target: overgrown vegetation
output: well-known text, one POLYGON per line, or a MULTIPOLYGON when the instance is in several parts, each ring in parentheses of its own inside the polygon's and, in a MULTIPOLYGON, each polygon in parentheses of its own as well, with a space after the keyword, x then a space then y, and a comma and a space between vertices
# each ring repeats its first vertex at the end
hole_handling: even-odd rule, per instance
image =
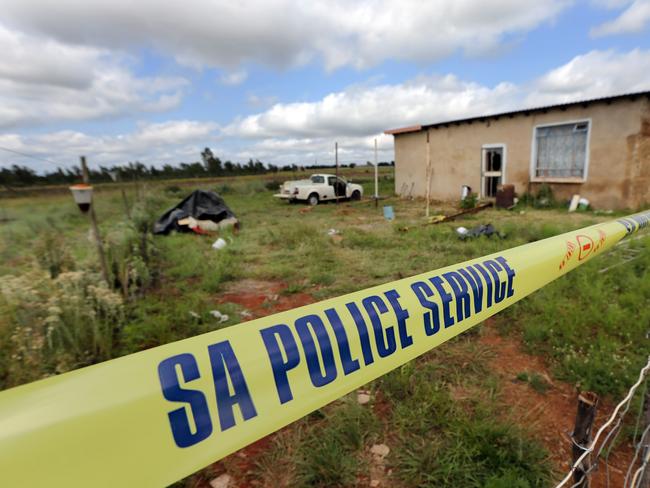
MULTIPOLYGON (((36 199, 8 199, 1 202, 8 220, 0 225, 0 388, 4 388, 241 322, 242 305, 218 302, 231 283, 242 279, 283 283, 282 298, 301 292, 322 299, 423 272, 612 218, 591 212, 567 214, 565 209, 526 207, 523 214, 490 209, 453 223, 425 225, 422 202, 390 198, 384 202, 395 208, 396 221, 386 221, 371 201, 305 207, 273 200, 274 185, 244 178, 220 182, 216 188, 244 224, 238 235, 221 233, 228 246, 218 251, 211 248, 212 238, 187 233, 155 238, 150 232, 152 221, 191 190, 184 184, 141 187, 139 197, 129 190, 131 218, 127 217, 120 192, 100 191, 95 200, 110 263, 111 287, 101 281, 94 246, 89 239, 88 224, 67 195, 44 195, 36 199), (506 238, 459 240, 454 227, 492 223, 506 238), (215 308, 231 317, 222 323, 209 314, 215 308)), ((369 384, 373 401, 359 406, 353 394, 313 414, 273 437, 268 448, 257 455, 253 467, 240 472, 234 456, 223 463, 237 478, 268 486, 366 486, 373 460, 368 451, 374 443, 386 443, 391 449, 386 461, 391 486, 545 486, 553 476, 546 454, 504 404, 498 379, 485 366, 487 359, 474 331, 369 384)), ((614 267, 624 259, 618 250, 604 255, 542 289, 496 316, 494 322, 502 333, 519 337, 533 354, 542 354, 552 368, 554 380, 568 381, 606 396, 618 397, 629 386, 642 364, 650 315, 649 242, 641 238, 626 245, 638 254, 634 261, 614 267)), ((546 380, 529 371, 521 371, 518 379, 543 393, 546 380)), ((201 473, 179 485, 204 487, 206 475, 201 473)), ((392 180, 381 178, 381 195, 394 191, 392 180)), ((433 213, 451 213, 453 209, 439 206, 433 213)), ((366 194, 373 194, 370 177, 365 185, 366 194)))

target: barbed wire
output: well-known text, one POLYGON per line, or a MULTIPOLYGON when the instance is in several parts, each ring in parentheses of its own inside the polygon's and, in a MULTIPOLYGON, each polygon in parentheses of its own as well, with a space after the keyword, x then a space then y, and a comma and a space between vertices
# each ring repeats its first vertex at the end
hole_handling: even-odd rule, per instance
MULTIPOLYGON (((628 480, 639 454, 642 449, 646 447, 644 441, 646 436, 650 430, 650 425, 648 425, 644 431, 636 447, 634 456, 628 468, 624 482, 624 487, 628 487, 628 480)), ((642 466, 637 471, 632 479, 632 481, 629 486, 634 487, 636 483, 636 477, 639 470, 644 470, 648 462, 647 455, 642 462, 642 466)))
MULTIPOLYGON (((631 487, 632 488, 636 488, 637 484, 636 486, 637 479, 639 475, 644 473, 647 467, 650 460, 650 448, 646 454, 644 461, 641 467, 637 469, 632 480, 631 487)), ((639 479, 639 482, 641 482, 641 479, 639 479)))
POLYGON ((23 156, 29 158, 46 162, 61 168, 66 167, 66 166, 46 158, 30 154, 25 153, 12 149, 6 147, 0 146, 0 150, 2 150, 23 156))
MULTIPOLYGON (((617 417, 621 408, 626 407, 624 413, 629 409, 629 404, 637 389, 643 382, 650 369, 650 356, 648 356, 647 364, 640 371, 638 379, 629 390, 627 394, 615 408, 608 420, 600 427, 589 446, 584 448, 584 451, 578 459, 573 464, 571 468, 564 478, 557 484, 555 488, 561 488, 567 485, 575 471, 580 467, 582 462, 589 454, 593 452, 602 434, 614 421, 617 417)), ((594 463, 584 474, 580 481, 573 485, 572 488, 580 485, 586 475, 594 469, 597 463, 594 463)))

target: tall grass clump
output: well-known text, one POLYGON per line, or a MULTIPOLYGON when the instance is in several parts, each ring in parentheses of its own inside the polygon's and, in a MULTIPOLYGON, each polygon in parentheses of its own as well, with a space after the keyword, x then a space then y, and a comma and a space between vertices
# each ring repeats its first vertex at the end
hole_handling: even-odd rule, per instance
POLYGON ((54 374, 60 373, 109 359, 113 356, 116 339, 124 317, 124 310, 121 296, 109 289, 96 273, 79 271, 65 272, 52 279, 38 269, 20 276, 5 276, 0 279, 0 312, 3 317, 2 325, 4 335, 10 339, 3 347, 10 360, 2 369, 5 377, 0 378, 3 387, 12 386, 54 374))

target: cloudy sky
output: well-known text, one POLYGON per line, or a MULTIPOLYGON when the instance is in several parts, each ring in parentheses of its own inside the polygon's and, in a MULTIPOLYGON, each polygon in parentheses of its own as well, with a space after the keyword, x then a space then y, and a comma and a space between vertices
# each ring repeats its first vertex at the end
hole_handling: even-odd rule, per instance
MULTIPOLYGON (((70 166, 84 153, 92 164, 121 164, 136 160, 155 165, 199 160, 201 148, 208 146, 223 159, 244 161, 251 157, 278 164, 332 163, 334 142, 338 140, 342 162, 372 160, 372 140, 378 136, 382 159, 392 160, 392 137, 380 135, 384 129, 519 108, 650 89, 650 0, 433 0, 300 1, 292 0, 187 0, 179 3, 155 0, 0 0, 0 146, 70 166)), ((53 168, 52 164, 0 150, 0 165, 23 164, 40 171, 53 168)))

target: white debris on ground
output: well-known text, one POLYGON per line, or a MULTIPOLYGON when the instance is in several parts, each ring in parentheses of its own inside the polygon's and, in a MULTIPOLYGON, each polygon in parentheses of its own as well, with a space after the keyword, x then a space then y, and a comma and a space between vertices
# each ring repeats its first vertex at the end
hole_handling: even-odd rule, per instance
POLYGON ((384 458, 390 453, 390 448, 385 444, 374 444, 370 449, 370 451, 376 461, 383 462, 384 458))
POLYGON ((219 250, 224 248, 225 246, 226 248, 227 243, 224 239, 220 237, 212 244, 212 248, 216 250, 219 250))
POLYGON ((246 319, 254 317, 253 316, 253 314, 247 310, 243 310, 239 312, 242 317, 246 319))
POLYGON ((218 477, 210 481, 209 483, 212 488, 230 488, 234 486, 233 480, 231 476, 227 474, 223 474, 218 477))
POLYGON ((360 405, 368 404, 371 398, 370 392, 366 390, 359 390, 357 393, 357 400, 360 405))
POLYGON ((225 322, 229 320, 229 316, 225 314, 222 314, 220 311, 216 310, 212 310, 208 313, 216 319, 221 323, 225 322))
POLYGON ((391 486, 389 479, 391 474, 391 470, 385 471, 384 461, 391 449, 385 444, 375 444, 370 449, 372 460, 370 464, 370 486, 374 488, 381 486, 379 485, 387 486, 391 486))
POLYGON ((189 315, 195 319, 199 319, 201 318, 199 314, 193 311, 189 311, 189 315))

